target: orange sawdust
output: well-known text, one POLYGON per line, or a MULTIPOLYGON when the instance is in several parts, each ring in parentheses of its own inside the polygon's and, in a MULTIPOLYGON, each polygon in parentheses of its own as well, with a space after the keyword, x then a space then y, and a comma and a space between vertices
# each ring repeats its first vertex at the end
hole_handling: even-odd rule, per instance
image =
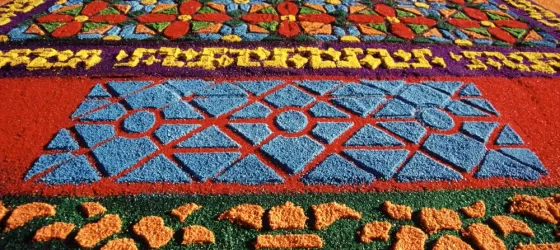
POLYGON ((411 220, 412 218, 412 209, 410 206, 394 204, 389 201, 385 201, 382 205, 382 211, 390 218, 396 220, 411 220))
POLYGON ((470 240, 480 250, 506 250, 507 248, 501 239, 497 237, 492 229, 486 225, 478 223, 477 224, 473 224, 468 227, 462 231, 462 236, 465 238, 470 240))
POLYGON ((183 240, 181 244, 185 245, 190 244, 198 244, 211 243, 215 243, 215 238, 214 233, 205 227, 197 225, 192 225, 194 226, 190 226, 183 228, 183 240))
POLYGON ((268 217, 269 225, 272 230, 281 229, 304 229, 307 218, 303 208, 296 206, 291 202, 287 202, 280 206, 276 206, 270 209, 268 213, 268 217))
POLYGON ((95 246, 101 241, 121 231, 122 222, 119 216, 120 215, 108 214, 99 219, 97 222, 87 224, 80 229, 76 235, 75 240, 79 246, 86 248, 90 248, 95 246))
POLYGON ((358 233, 361 242, 364 243, 369 243, 375 240, 387 241, 389 238, 389 232, 391 228, 391 224, 387 222, 382 222, 374 221, 376 222, 372 222, 365 224, 363 228, 358 233))
POLYGON ((247 227, 253 229, 260 230, 263 226, 262 220, 265 210, 261 206, 252 204, 243 204, 229 209, 223 213, 217 218, 220 220, 227 220, 232 223, 247 227))
POLYGON ((399 228, 395 236, 395 242, 393 246, 393 250, 424 250, 425 241, 429 238, 423 231, 418 228, 411 226, 406 225, 399 228))
POLYGON ((71 223, 55 222, 55 223, 45 226, 37 230, 33 238, 34 241, 39 242, 44 242, 49 241, 55 239, 64 240, 71 232, 75 227, 75 225, 71 223))
POLYGON ((519 233, 527 236, 534 237, 533 230, 524 222, 508 216, 498 215, 500 216, 493 216, 490 220, 503 234, 505 238, 511 233, 519 233))
POLYGON ((461 208, 461 210, 465 215, 466 217, 471 218, 481 218, 485 216, 486 212, 486 206, 484 201, 480 200, 476 201, 476 202, 469 206, 461 208))
POLYGON ((558 14, 560 14, 560 2, 556 1, 548 0, 534 0, 535 2, 549 10, 556 12, 558 14))
POLYGON ((40 217, 55 216, 56 212, 55 206, 46 203, 36 202, 24 204, 17 207, 13 210, 11 214, 8 218, 6 222, 4 231, 8 231, 22 226, 28 222, 36 218, 40 217))
POLYGON ((0 201, 0 222, 4 217, 5 216, 6 216, 9 210, 3 205, 2 201, 0 201))
POLYGON ((255 249, 268 248, 323 248, 323 242, 319 235, 313 234, 289 234, 287 235, 258 235, 255 245, 255 249))
POLYGON ((545 197, 544 200, 546 203, 548 207, 549 212, 553 215, 556 220, 559 221, 560 219, 560 196, 556 195, 553 197, 545 197))
POLYGON ((171 213, 171 214, 179 219, 181 223, 183 223, 189 215, 203 207, 193 203, 189 203, 184 205, 183 205, 172 210, 171 213))
POLYGON ((114 239, 110 241, 101 248, 99 249, 102 250, 136 250, 138 249, 136 244, 134 240, 129 238, 117 238, 119 239, 114 239))
POLYGON ((144 239, 150 248, 157 248, 161 247, 165 245, 170 241, 173 236, 174 231, 170 228, 165 226, 164 222, 162 218, 157 216, 145 216, 138 222, 133 226, 133 232, 137 235, 144 239))
POLYGON ((535 219, 540 221, 554 224, 558 224, 558 219, 551 211, 551 209, 554 213, 554 206, 552 201, 541 198, 534 196, 524 195, 520 195, 516 194, 511 200, 510 213, 524 215, 529 216, 535 219))
POLYGON ((514 250, 560 250, 560 243, 549 243, 545 244, 534 244, 524 245, 520 244, 515 247, 514 250))
POLYGON ((80 207, 81 210, 84 215, 89 218, 97 215, 105 213, 107 210, 106 208, 99 203, 97 202, 83 202, 80 207))
POLYGON ((354 210, 346 205, 335 202, 331 202, 318 205, 313 205, 312 209, 315 219, 314 228, 317 230, 321 230, 326 228, 332 224, 339 219, 354 219, 358 220, 362 218, 361 213, 354 210))
POLYGON ((437 239, 432 249, 433 250, 473 250, 473 248, 467 243, 458 237, 450 235, 444 235, 437 239))
POLYGON ((432 234, 437 232, 441 230, 457 230, 461 229, 462 225, 460 218, 458 213, 452 210, 444 208, 440 209, 426 208, 422 208, 419 214, 419 221, 421 226, 428 234, 432 234))

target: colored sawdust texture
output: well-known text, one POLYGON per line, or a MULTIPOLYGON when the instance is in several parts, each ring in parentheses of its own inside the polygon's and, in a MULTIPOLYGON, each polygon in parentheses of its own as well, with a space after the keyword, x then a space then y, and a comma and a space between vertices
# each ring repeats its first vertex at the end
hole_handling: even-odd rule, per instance
POLYGON ((483 250, 506 250, 507 248, 503 241, 495 235, 494 231, 488 226, 483 224, 477 223, 478 224, 473 224, 468 227, 462 231, 462 236, 467 239, 471 241, 478 249, 483 250))
POLYGON ((85 216, 89 218, 97 215, 105 213, 107 210, 106 208, 99 203, 97 202, 85 202, 81 204, 80 208, 82 212, 85 216))
POLYGON ((426 241, 428 237, 423 231, 418 228, 411 226, 406 225, 399 228, 395 236, 395 242, 393 246, 393 250, 424 250, 424 246, 426 241))
POLYGON ((114 239, 108 242, 104 246, 99 249, 101 250, 136 250, 138 249, 136 244, 134 240, 129 238, 117 238, 119 239, 114 239))
POLYGON ((516 194, 511 200, 510 213, 528 216, 536 220, 544 222, 553 224, 557 224, 559 216, 558 216, 555 204, 556 204, 556 199, 554 202, 550 199, 545 199, 534 196, 526 195, 520 195, 516 194))
POLYGON ((307 218, 304 209, 290 202, 286 202, 286 203, 280 206, 276 206, 270 209, 268 213, 268 218, 270 229, 274 230, 279 229, 304 229, 307 218))
POLYGON ((560 243, 550 243, 546 244, 532 244, 526 245, 520 244, 516 246, 514 250, 560 250, 560 243))
POLYGON ((171 214, 179 219, 181 223, 183 223, 189 215, 203 207, 193 203, 189 203, 184 205, 183 205, 172 210, 171 213, 171 214))
POLYGON ((493 216, 490 220, 503 234, 505 238, 511 233, 519 233, 530 237, 534 237, 533 230, 524 222, 508 216, 499 215, 497 216, 493 216))
POLYGON ((55 239, 64 240, 72 231, 75 227, 75 225, 71 223, 55 222, 55 223, 45 226, 36 231, 35 236, 34 234, 33 240, 37 242, 44 242, 49 241, 55 239))
POLYGON ((533 1, 546 8, 549 10, 556 12, 558 14, 560 14, 560 2, 551 0, 533 0, 533 1))
POLYGON ((5 223, 5 227, 4 232, 20 227, 24 225, 28 222, 36 218, 40 217, 55 216, 56 212, 55 206, 46 203, 36 202, 25 204, 16 207, 11 213, 5 223))
POLYGON ((270 248, 323 248, 323 241, 319 235, 313 234, 290 234, 286 235, 258 235, 255 245, 255 249, 270 248))
POLYGON ((362 218, 362 214, 347 206, 336 202, 331 202, 318 205, 313 205, 312 210, 315 218, 314 227, 317 230, 321 230, 325 229, 339 219, 354 219, 358 220, 362 218))
POLYGON ((396 220, 411 220, 412 218, 412 209, 410 206, 394 204, 389 201, 385 201, 382 205, 382 211, 390 218, 396 220))
POLYGON ((457 230, 461 229, 462 225, 460 218, 457 212, 449 209, 444 208, 440 209, 426 208, 422 208, 419 214, 419 221, 421 226, 428 234, 432 234, 437 232, 441 230, 457 230))
POLYGON ((1 200, 0 203, 0 222, 8 212, 9 211, 3 204, 1 200))
POLYGON ((170 241, 173 236, 174 231, 170 228, 165 226, 164 222, 162 218, 157 216, 148 216, 143 218, 133 226, 133 232, 137 235, 144 239, 150 248, 157 248, 161 247, 165 245, 170 241))
POLYGON ((473 248, 467 243, 458 237, 450 235, 444 235, 437 239, 433 246, 432 250, 473 250, 473 248))
POLYGON ((243 204, 229 209, 221 214, 218 218, 220 220, 227 220, 232 223, 253 229, 260 230, 263 226, 262 219, 265 212, 264 208, 258 205, 250 204, 243 204))
POLYGON ((363 228, 358 233, 361 242, 364 243, 369 243, 373 241, 374 240, 387 241, 389 238, 389 232, 391 228, 391 224, 388 222, 381 222, 375 221, 377 222, 372 222, 365 224, 363 228))
POLYGON ((183 240, 181 244, 184 245, 192 244, 196 244, 215 243, 215 238, 214 233, 205 227, 197 225, 192 225, 194 226, 190 226, 183 228, 183 240))
POLYGON ((485 216, 486 212, 486 206, 484 201, 480 200, 477 201, 469 206, 461 208, 461 211, 469 218, 481 218, 485 216))
POLYGON ((99 219, 97 222, 87 224, 80 229, 76 235, 75 240, 79 246, 86 248, 90 248, 95 246, 101 241, 121 231, 122 222, 119 216, 120 215, 108 214, 99 219))

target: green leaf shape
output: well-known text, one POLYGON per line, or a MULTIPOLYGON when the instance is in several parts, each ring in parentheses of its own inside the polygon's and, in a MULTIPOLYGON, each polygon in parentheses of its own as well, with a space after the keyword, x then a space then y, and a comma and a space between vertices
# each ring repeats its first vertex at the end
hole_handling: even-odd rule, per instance
POLYGON ((413 41, 411 42, 416 43, 434 43, 434 41, 428 38, 420 37, 413 39, 413 41))
POLYGON ((168 14, 178 14, 178 10, 177 6, 175 6, 173 7, 161 10, 155 13, 168 14))
POLYGON ((267 7, 266 7, 258 11, 259 13, 268 14, 278 14, 276 10, 273 7, 269 6, 267 7))
POLYGON ((203 14, 212 13, 218 13, 218 11, 210 7, 206 6, 205 6, 201 8, 197 13, 203 14))
POLYGON ((322 12, 315 9, 304 6, 302 7, 301 8, 299 14, 321 14, 322 12))
POLYGON ((405 42, 405 40, 397 37, 391 36, 386 37, 383 41, 388 42, 397 43, 401 43, 405 42))
POLYGON ((458 12, 453 16, 454 18, 465 19, 470 20, 470 18, 464 13, 460 11, 456 11, 458 12))
POLYGON ((195 31, 199 30, 206 27, 210 26, 214 23, 211 22, 197 21, 192 21, 192 29, 195 31))
POLYGON ((511 47, 511 45, 509 43, 497 40, 493 42, 493 45, 504 47, 511 47))
POLYGON ((418 34, 419 33, 421 33, 426 30, 430 28, 429 27, 425 25, 412 24, 408 24, 408 25, 414 32, 418 34))
POLYGON ((509 20, 509 18, 504 16, 493 13, 487 12, 485 14, 492 20, 509 20))
POLYGON ((520 38, 527 32, 526 30, 517 28, 503 27, 501 28, 506 31, 515 37, 519 39, 520 38))
POLYGON ((97 14, 99 15, 107 15, 120 14, 120 12, 114 8, 113 7, 109 7, 102 10, 102 11, 97 14))
POLYGON ((244 13, 244 12, 240 10, 236 10, 234 11, 228 12, 228 16, 229 15, 234 18, 238 18, 242 16, 244 13))
POLYGON ((227 21, 224 23, 232 27, 235 27, 239 26, 246 23, 242 21, 237 19, 232 19, 227 21))
POLYGON ((375 29, 383 32, 387 32, 387 28, 385 24, 383 23, 368 23, 367 25, 375 29))
POLYGON ((416 17, 416 15, 407 11, 405 11, 397 9, 396 12, 398 17, 416 17))
POLYGON ((454 29, 455 27, 452 25, 446 22, 442 22, 444 23, 440 23, 436 26, 440 29, 443 29, 449 31, 454 29))
POLYGON ((259 26, 268 30, 272 31, 276 31, 279 24, 278 22, 260 22, 262 23, 258 23, 258 27, 259 26))
POLYGON ((157 32, 161 32, 171 23, 169 22, 156 22, 152 23, 146 23, 146 27, 147 26, 153 29, 159 31, 157 32))
POLYGON ((81 6, 79 7, 77 7, 72 9, 66 10, 62 12, 58 13, 59 14, 65 14, 75 16, 79 15, 81 11, 84 8, 81 6))
POLYGON ((85 22, 83 25, 82 31, 84 32, 88 32, 95 29, 102 27, 107 26, 107 24, 103 23, 85 22))
POLYGON ((478 28, 466 28, 465 30, 471 31, 476 33, 488 36, 490 36, 490 33, 484 28, 476 27, 478 28))
POLYGON ((316 40, 312 37, 307 35, 299 35, 293 38, 295 39, 293 40, 298 41, 311 41, 316 40))
POLYGON ((373 15, 377 15, 379 14, 374 11, 370 9, 367 9, 359 12, 357 13, 361 14, 368 14, 373 15))
POLYGON ((60 27, 66 24, 67 23, 59 22, 52 22, 50 23, 42 23, 41 26, 50 33, 59 27, 60 27))

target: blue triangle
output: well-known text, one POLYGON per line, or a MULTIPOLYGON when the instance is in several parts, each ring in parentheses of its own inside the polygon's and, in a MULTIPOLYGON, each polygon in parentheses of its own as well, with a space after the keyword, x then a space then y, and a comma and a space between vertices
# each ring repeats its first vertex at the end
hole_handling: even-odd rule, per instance
POLYGON ((229 123, 228 125, 233 131, 242 136, 254 145, 261 143, 261 142, 272 134, 272 132, 269 128, 267 124, 261 123, 229 123))
POLYGON ((461 82, 435 81, 426 81, 421 83, 425 85, 441 91, 447 94, 452 95, 462 86, 461 82))
POLYGON ((319 184, 336 185, 350 185, 367 184, 373 182, 375 178, 369 173, 359 168, 339 155, 335 154, 332 154, 301 178, 302 182, 307 185, 319 184))
POLYGON ((323 145, 305 135, 298 137, 285 137, 280 135, 268 142, 259 149, 270 157, 277 164, 290 174, 296 174, 302 171, 305 167, 308 164, 326 148, 323 145))
POLYGON ((416 110, 413 106, 401 101, 397 99, 390 99, 373 117, 380 118, 411 118, 415 116, 416 110))
POLYGON ((234 83, 236 84, 245 90, 250 92, 253 94, 258 96, 263 94, 275 87, 283 83, 283 81, 277 80, 274 80, 270 81, 242 81, 234 83))
POLYGON ((516 178, 526 180, 535 180, 540 178, 540 174, 532 168, 506 156, 494 150, 490 150, 487 154, 482 163, 478 171, 474 176, 477 178, 504 177, 516 178))
POLYGON ((309 109, 310 114, 314 117, 317 118, 349 118, 349 116, 345 113, 328 104, 324 102, 320 101, 321 102, 317 102, 314 106, 309 109))
POLYGON ((211 88, 200 91, 197 95, 199 96, 214 97, 246 97, 247 93, 240 88, 236 86, 229 83, 221 83, 223 84, 218 84, 211 88))
POLYGON ((50 168, 60 164, 72 158, 73 156, 72 154, 68 153, 60 153, 62 154, 57 154, 41 155, 35 162, 30 169, 29 169, 24 178, 24 182, 31 178, 37 174, 42 172, 50 168))
POLYGON ((314 136, 321 141, 329 144, 331 143, 351 127, 354 124, 350 122, 318 122, 311 132, 313 136, 314 136))
POLYGON ((239 148, 239 145, 215 126, 211 126, 187 139, 179 143, 176 147, 191 148, 239 148))
POLYGON ((351 158, 353 160, 362 168, 378 177, 386 180, 391 178, 395 173, 397 169, 405 160, 408 154, 408 150, 344 150, 344 154, 351 158))
POLYGON ((197 124, 163 124, 154 132, 154 136, 163 144, 167 144, 187 134, 191 131, 201 126, 197 124))
POLYGON ((94 86, 86 97, 89 98, 108 98, 112 96, 100 85, 102 84, 98 84, 94 86))
POLYGON ((193 100, 193 103, 199 108, 203 110, 207 113, 214 117, 217 117, 233 110, 244 104, 248 101, 246 97, 208 97, 210 98, 198 99, 193 100))
POLYGON ((462 101, 488 112, 493 113, 491 114, 499 115, 499 112, 495 109, 491 103, 484 99, 462 99, 462 101))
POLYGON ((206 88, 214 83, 213 81, 206 81, 197 79, 193 79, 191 80, 169 80, 164 83, 167 86, 168 85, 173 89, 177 90, 181 95, 186 97, 191 95, 206 88))
POLYGON ((84 116, 79 119, 82 121, 115 121, 126 114, 127 110, 123 107, 123 105, 117 102, 110 105, 101 109, 95 111, 84 116))
POLYGON ((397 135, 413 143, 418 144, 420 140, 426 133, 426 129, 417 122, 382 122, 378 124, 384 128, 397 135))
POLYGON ((471 83, 467 85, 458 93, 459 96, 472 97, 478 97, 482 96, 482 94, 474 84, 471 83))
POLYGON ((267 166, 260 161, 256 156, 251 154, 247 156, 229 168, 224 171, 221 175, 214 179, 218 182, 231 183, 238 183, 250 185, 268 184, 283 183, 283 179, 275 172, 267 166))
POLYGON ((489 116, 488 114, 472 106, 460 101, 454 100, 448 105, 447 104, 446 110, 447 110, 454 114, 458 116, 464 116, 468 117, 479 116, 489 116))
POLYGON ((401 182, 435 181, 449 180, 453 180, 455 181, 460 180, 463 178, 460 173, 436 161, 431 158, 420 152, 418 152, 412 156, 412 157, 402 168, 397 175, 397 180, 401 182))
POLYGON ((261 118, 266 118, 272 111, 266 106, 259 102, 254 102, 256 103, 251 104, 236 112, 230 116, 230 119, 242 119, 261 118))
POLYGON ((383 97, 369 97, 365 98, 342 98, 334 99, 333 102, 338 105, 343 107, 350 111, 351 111, 363 117, 365 117, 375 109, 379 105, 385 100, 383 97))
POLYGON ((528 149, 522 148, 500 148, 499 152, 516 160, 524 164, 529 166, 543 174, 547 175, 548 173, 544 166, 535 153, 528 149))
POLYGON ((345 142, 344 146, 404 146, 404 144, 388 134, 368 124, 367 124, 355 133, 349 140, 345 142))
POLYGON ((498 126, 498 122, 464 122, 461 127, 460 130, 464 133, 480 141, 485 142, 489 139, 490 136, 494 129, 498 126))
POLYGON ((117 183, 140 182, 148 182, 153 183, 158 182, 181 183, 189 183, 192 181, 184 172, 180 170, 178 166, 162 154, 160 154, 124 176, 120 178, 116 181, 117 183))
POLYGON ((78 134, 82 139, 88 148, 93 147, 99 143, 115 136, 115 131, 113 126, 111 125, 84 124, 77 124, 74 126, 78 134))
POLYGON ((333 92, 332 91, 331 96, 341 97, 346 96, 362 96, 379 95, 383 95, 385 94, 381 91, 377 89, 369 87, 365 85, 352 83, 348 83, 350 84, 345 84, 341 87, 340 87, 333 92))
POLYGON ((182 167, 187 171, 192 174, 195 179, 203 182, 210 178, 215 176, 224 169, 232 164, 240 155, 240 153, 234 152, 225 152, 221 153, 175 153, 174 156, 179 162, 182 167))
POLYGON ((204 119, 204 116, 203 116, 198 112, 190 105, 184 101, 180 101, 170 105, 162 110, 162 112, 164 119, 204 119))
POLYGON ((70 150, 70 151, 77 150, 79 147, 78 143, 76 142, 70 133, 69 130, 65 129, 61 129, 54 137, 47 146, 46 148, 49 149, 70 150))
POLYGON ((110 103, 110 101, 106 100, 84 100, 72 114, 71 117, 73 119, 89 112, 90 111, 110 103))
POLYGON ((152 82, 144 81, 113 81, 108 83, 108 85, 114 92, 118 94, 118 96, 122 96, 136 91, 141 89, 151 84, 152 84, 152 82))
POLYGON ((343 82, 340 81, 336 81, 326 80, 315 81, 305 80, 303 81, 296 81, 295 83, 300 86, 301 86, 305 89, 320 95, 323 95, 332 90, 343 82))
POLYGON ((395 95, 401 87, 403 87, 405 83, 405 81, 399 80, 391 81, 385 80, 379 81, 363 80, 360 82, 367 85, 381 90, 388 94, 393 95, 395 95))
POLYGON ((524 144, 523 140, 521 138, 509 125, 505 125, 498 136, 495 142, 496 145, 520 145, 524 144))
POLYGON ((52 171, 39 180, 48 184, 70 184, 77 185, 85 183, 92 183, 97 181, 101 178, 98 173, 91 165, 87 159, 84 155, 82 155, 75 157, 52 171))

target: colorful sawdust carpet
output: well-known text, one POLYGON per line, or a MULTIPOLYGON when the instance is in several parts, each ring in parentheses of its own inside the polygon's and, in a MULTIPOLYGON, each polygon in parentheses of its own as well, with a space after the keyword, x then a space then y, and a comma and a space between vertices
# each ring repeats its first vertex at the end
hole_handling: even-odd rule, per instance
POLYGON ((66 0, 0 0, 0 249, 65 249, 84 248, 107 249, 183 248, 204 249, 270 249, 285 248, 447 250, 560 249, 560 171, 557 166, 560 159, 560 25, 559 4, 545 1, 511 0, 66 0))

